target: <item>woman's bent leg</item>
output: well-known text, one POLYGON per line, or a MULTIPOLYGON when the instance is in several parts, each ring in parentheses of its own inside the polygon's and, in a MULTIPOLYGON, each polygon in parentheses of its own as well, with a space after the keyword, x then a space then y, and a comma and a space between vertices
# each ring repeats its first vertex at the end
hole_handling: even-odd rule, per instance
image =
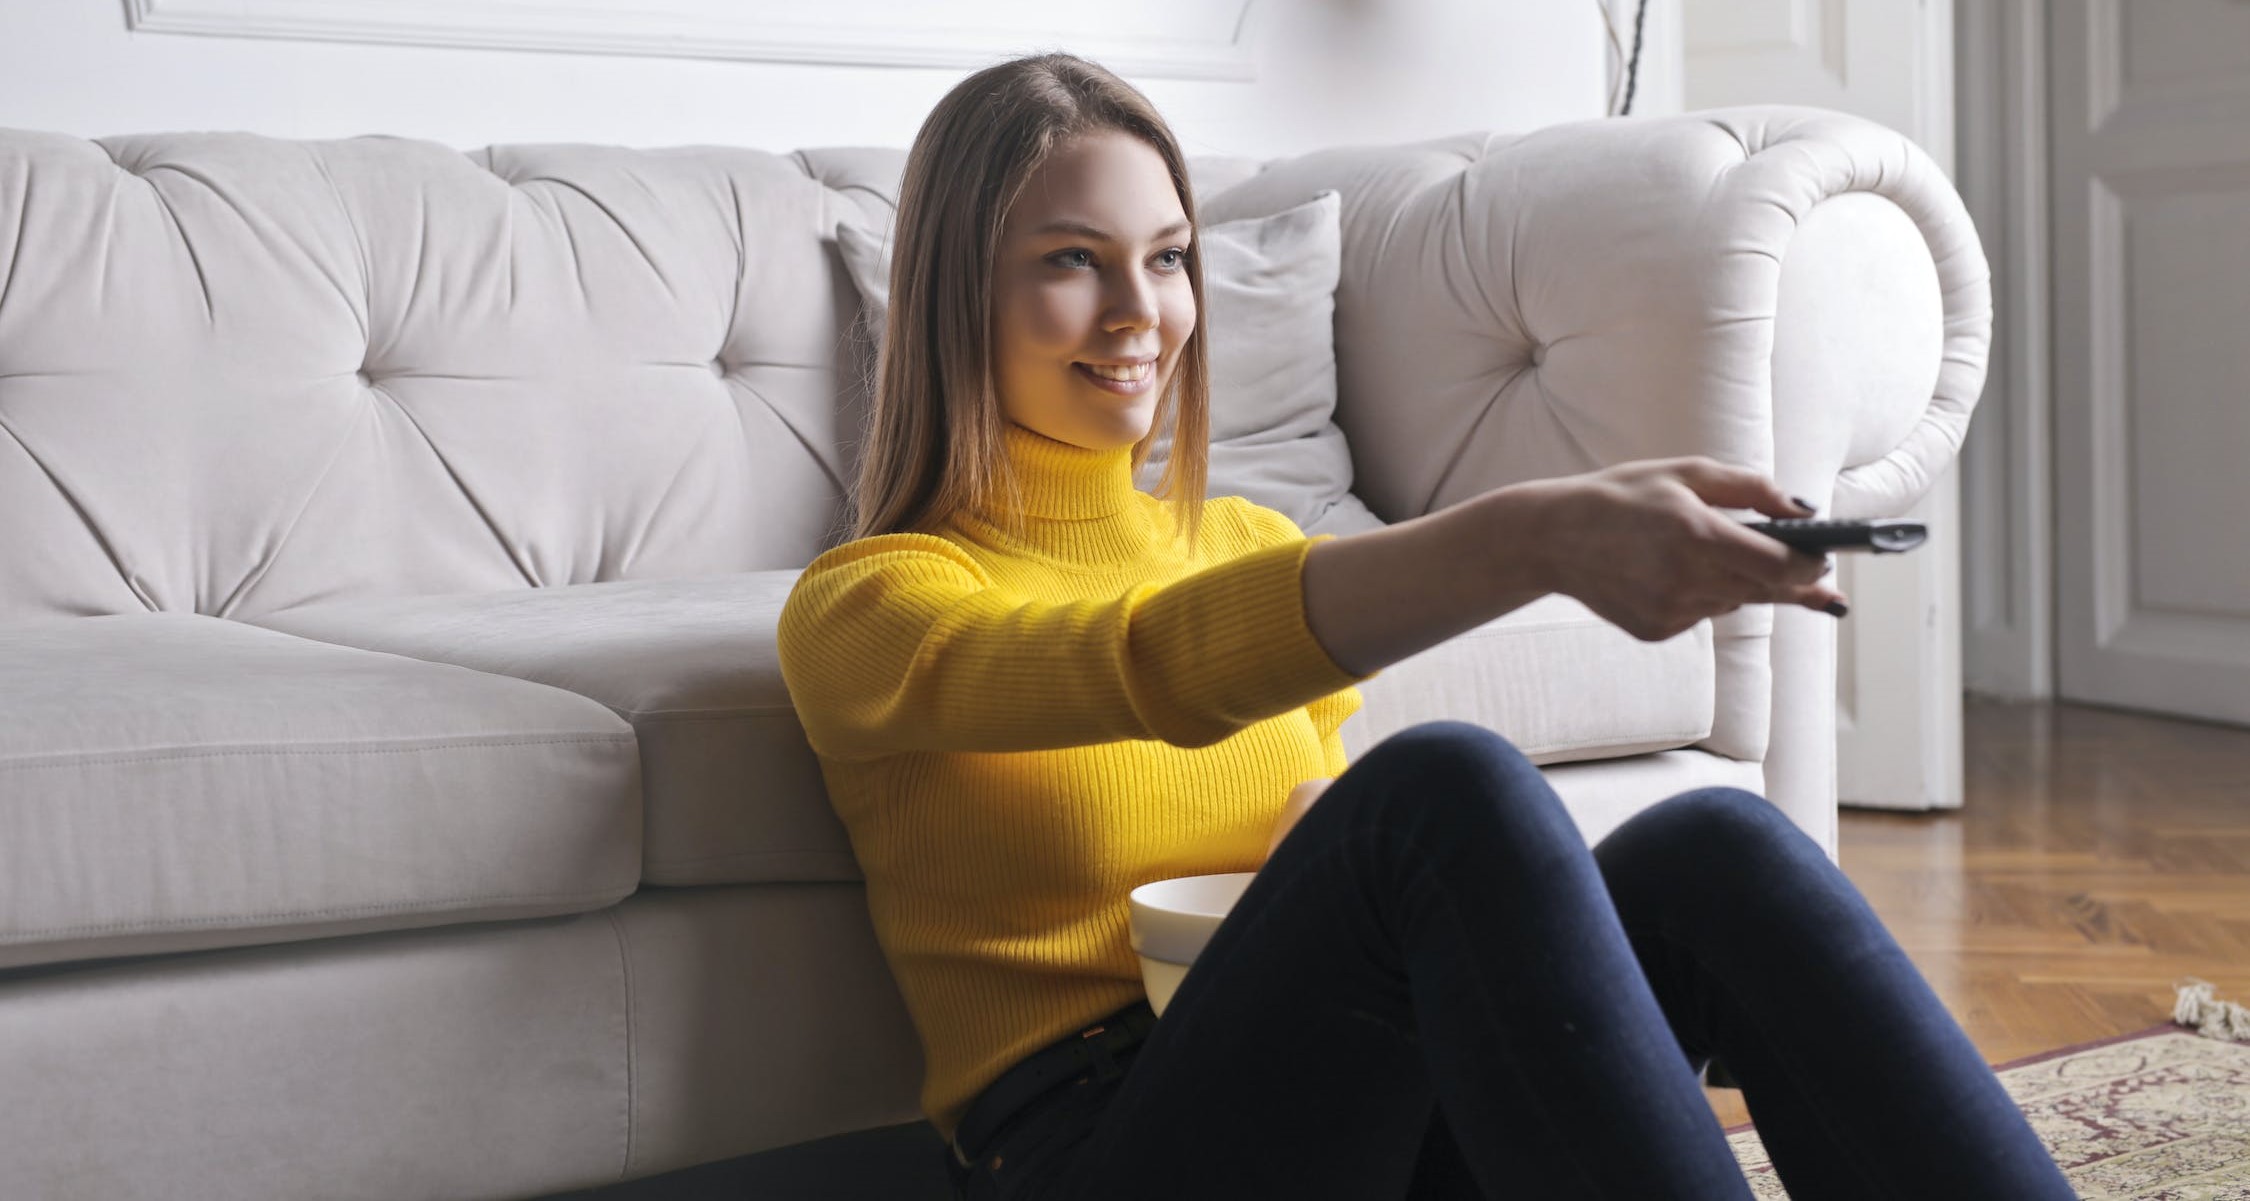
POLYGON ((1737 789, 1708 789, 1682 794, 1633 816, 1593 850, 1625 928, 1676 1034, 1694 1062, 1716 1054, 1736 1079, 1782 1182, 1799 1201, 1868 1199, 2070 1201, 2076 1195, 1984 1060, 1861 895, 1821 849, 1768 801, 1737 789))
POLYGON ((1491 1198, 1748 1199, 1750 1192, 1640 966, 1584 839, 1538 770, 1496 733, 1442 721, 1405 730, 1372 750, 1332 785, 1262 869, 1181 986, 1091 1133, 1068 1155, 1042 1195, 1053 1199, 1278 1197, 1367 1201, 1404 1196, 1437 1104, 1476 1184, 1491 1198))

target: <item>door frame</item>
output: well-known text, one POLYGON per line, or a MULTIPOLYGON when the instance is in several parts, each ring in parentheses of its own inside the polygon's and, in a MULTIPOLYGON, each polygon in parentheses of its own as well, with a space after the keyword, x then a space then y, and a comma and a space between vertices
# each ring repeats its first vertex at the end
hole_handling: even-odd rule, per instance
POLYGON ((1963 451, 1965 683, 1970 693, 2011 701, 2049 700, 2056 693, 2051 259, 2048 7, 2044 0, 1980 0, 1958 6, 1959 187, 1992 264, 1996 319, 1986 387, 1963 451))

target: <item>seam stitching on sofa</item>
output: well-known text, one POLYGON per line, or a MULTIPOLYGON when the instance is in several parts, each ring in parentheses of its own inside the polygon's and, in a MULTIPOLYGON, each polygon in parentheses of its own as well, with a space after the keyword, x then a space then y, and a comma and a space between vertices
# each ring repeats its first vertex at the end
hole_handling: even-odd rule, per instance
POLYGON ((228 923, 240 923, 239 928, 247 930, 266 929, 272 919, 325 918, 356 914, 411 913, 445 913, 470 905, 504 901, 527 902, 616 900, 628 895, 608 888, 589 892, 559 892, 524 894, 499 894, 460 898, 436 907, 410 902, 390 902, 316 909, 247 913, 149 923, 117 922, 0 933, 0 946, 20 945, 34 939, 121 932, 158 933, 179 930, 222 928, 228 923))
POLYGON ((264 553, 255 570, 237 584, 232 593, 217 606, 213 616, 230 619, 246 600, 255 593, 258 586, 282 556, 303 519, 345 453, 357 439, 362 417, 375 411, 372 406, 355 407, 342 435, 298 502, 295 511, 264 553))
POLYGON ((117 548, 89 514, 77 496, 5 421, 0 421, 0 433, 5 433, 44 476, 49 484, 77 518, 127 590, 150 611, 156 611, 159 607, 136 582, 132 573, 126 568, 117 548))
MULTIPOLYGON (((355 310, 364 355, 372 348, 372 273, 367 256, 364 236, 326 161, 322 146, 315 145, 306 147, 309 156, 326 184, 349 233, 359 268, 360 304, 355 310)), ((346 296, 347 303, 354 298, 346 296)))
MULTIPOLYGON (((478 497, 413 413, 396 397, 383 388, 371 386, 368 390, 373 396, 389 402, 424 443, 470 509, 485 526, 504 555, 529 587, 538 587, 542 584, 478 497)), ((576 245, 573 239, 572 258, 578 262, 576 245)), ((570 236, 570 227, 566 221, 563 225, 566 236, 570 236)), ((408 304, 413 304, 413 292, 410 288, 408 304)))
POLYGON ((218 190, 188 170, 171 164, 153 164, 134 174, 149 188, 158 210, 162 212, 190 261, 198 280, 200 297, 206 313, 206 325, 216 328, 215 310, 207 275, 200 256, 193 246, 170 201, 152 177, 155 172, 166 169, 177 171, 182 177, 211 189, 216 194, 218 190))
MULTIPOLYGON (((779 406, 755 385, 746 378, 740 382, 740 388, 758 402, 781 428, 797 441, 827 479, 841 491, 848 493, 852 490, 850 484, 843 480, 838 466, 830 463, 818 446, 819 440, 806 434, 788 412, 779 406)), ((739 420, 742 409, 738 404, 735 408, 739 420)))
MULTIPOLYGON (((670 472, 631 540, 624 544, 629 550, 643 547, 653 541, 649 536, 665 515, 666 506, 671 502, 689 468, 705 458, 711 446, 721 440, 703 438, 698 431, 698 437, 689 440, 689 447, 670 472)), ((740 416, 732 401, 730 386, 722 379, 718 381, 728 395, 719 403, 710 424, 733 423, 739 428, 740 416)))
POLYGON ((32 174, 27 160, 23 160, 25 169, 22 176, 23 182, 5 273, 0 275, 0 314, 4 314, 9 297, 19 269, 24 242, 24 231, 28 228, 32 174))
MULTIPOLYGON (((1527 757, 1571 750, 1608 748, 1646 743, 1669 742, 1676 737, 1691 740, 1709 737, 1709 732, 1705 730, 1685 733, 1661 732, 1599 740, 1575 740, 1538 746, 1524 751, 1527 757)), ((1676 747, 1667 747, 1663 749, 1679 749, 1676 747)))
POLYGON ((797 712, 792 704, 777 705, 748 705, 725 708, 652 710, 628 710, 620 713, 630 721, 681 722, 720 720, 747 715, 765 715, 797 712))
POLYGON ((849 852, 816 849, 808 849, 731 852, 687 858, 665 858, 661 862, 666 865, 698 864, 731 861, 764 861, 768 860, 791 861, 807 857, 816 857, 848 862, 853 860, 849 852))
POLYGON ((154 762, 203 758, 297 755, 371 755, 535 745, 590 743, 632 745, 637 740, 630 734, 593 735, 483 741, 428 742, 403 746, 373 746, 347 745, 326 747, 270 746, 223 750, 82 752, 52 758, 0 761, 0 771, 37 770, 112 762, 154 762))
POLYGON ((618 1179, 623 1180, 629 1178, 633 1163, 635 1087, 634 1024, 633 1007, 634 993, 627 938, 613 907, 601 911, 611 927, 618 946, 624 997, 626 1086, 624 1108, 625 1149, 618 1179))

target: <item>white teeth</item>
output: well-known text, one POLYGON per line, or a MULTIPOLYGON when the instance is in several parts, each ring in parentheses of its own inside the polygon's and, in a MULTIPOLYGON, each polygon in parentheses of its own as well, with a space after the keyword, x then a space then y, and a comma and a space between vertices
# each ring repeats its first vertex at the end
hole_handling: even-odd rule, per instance
POLYGON ((1143 363, 1123 367, 1089 364, 1082 364, 1091 373, 1102 378, 1119 382, 1137 382, 1147 378, 1153 364, 1143 363))

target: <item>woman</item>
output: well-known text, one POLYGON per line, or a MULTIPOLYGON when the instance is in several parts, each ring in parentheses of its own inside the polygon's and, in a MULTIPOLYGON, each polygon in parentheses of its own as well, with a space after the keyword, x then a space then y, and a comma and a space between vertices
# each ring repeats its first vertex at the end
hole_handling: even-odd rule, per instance
POLYGON ((1735 789, 1696 789, 1646 809, 1590 850, 1537 769, 1496 733, 1448 721, 1402 731, 1347 767, 1336 728, 1361 703, 1354 686, 1388 665, 1550 592, 1566 592, 1641 639, 1662 640, 1745 603, 1793 603, 1843 613, 1824 562, 1740 527, 1715 507, 1808 514, 1758 474, 1694 457, 1511 486, 1374 533, 1307 540, 1286 517, 1234 497, 1202 501, 1208 402, 1202 296, 1189 185, 1174 137, 1141 95, 1092 63, 1052 54, 979 71, 941 100, 915 139, 902 185, 885 344, 851 540, 810 564, 780 618, 783 674, 865 875, 874 925, 926 1049, 925 1112, 950 1143, 962 1196, 1089 1201, 1111 1198, 1749 1198, 1697 1076, 1714 1057, 1740 1082, 1783 1179, 1797 1198, 2069 1198, 2073 1195, 1989 1069, 1846 878, 1771 804, 1735 789), (1155 1024, 1127 941, 1126 894, 1151 879, 1255 869, 1258 874, 1155 1024), (1158 499, 1132 486, 1152 432, 1176 431, 1158 499))

